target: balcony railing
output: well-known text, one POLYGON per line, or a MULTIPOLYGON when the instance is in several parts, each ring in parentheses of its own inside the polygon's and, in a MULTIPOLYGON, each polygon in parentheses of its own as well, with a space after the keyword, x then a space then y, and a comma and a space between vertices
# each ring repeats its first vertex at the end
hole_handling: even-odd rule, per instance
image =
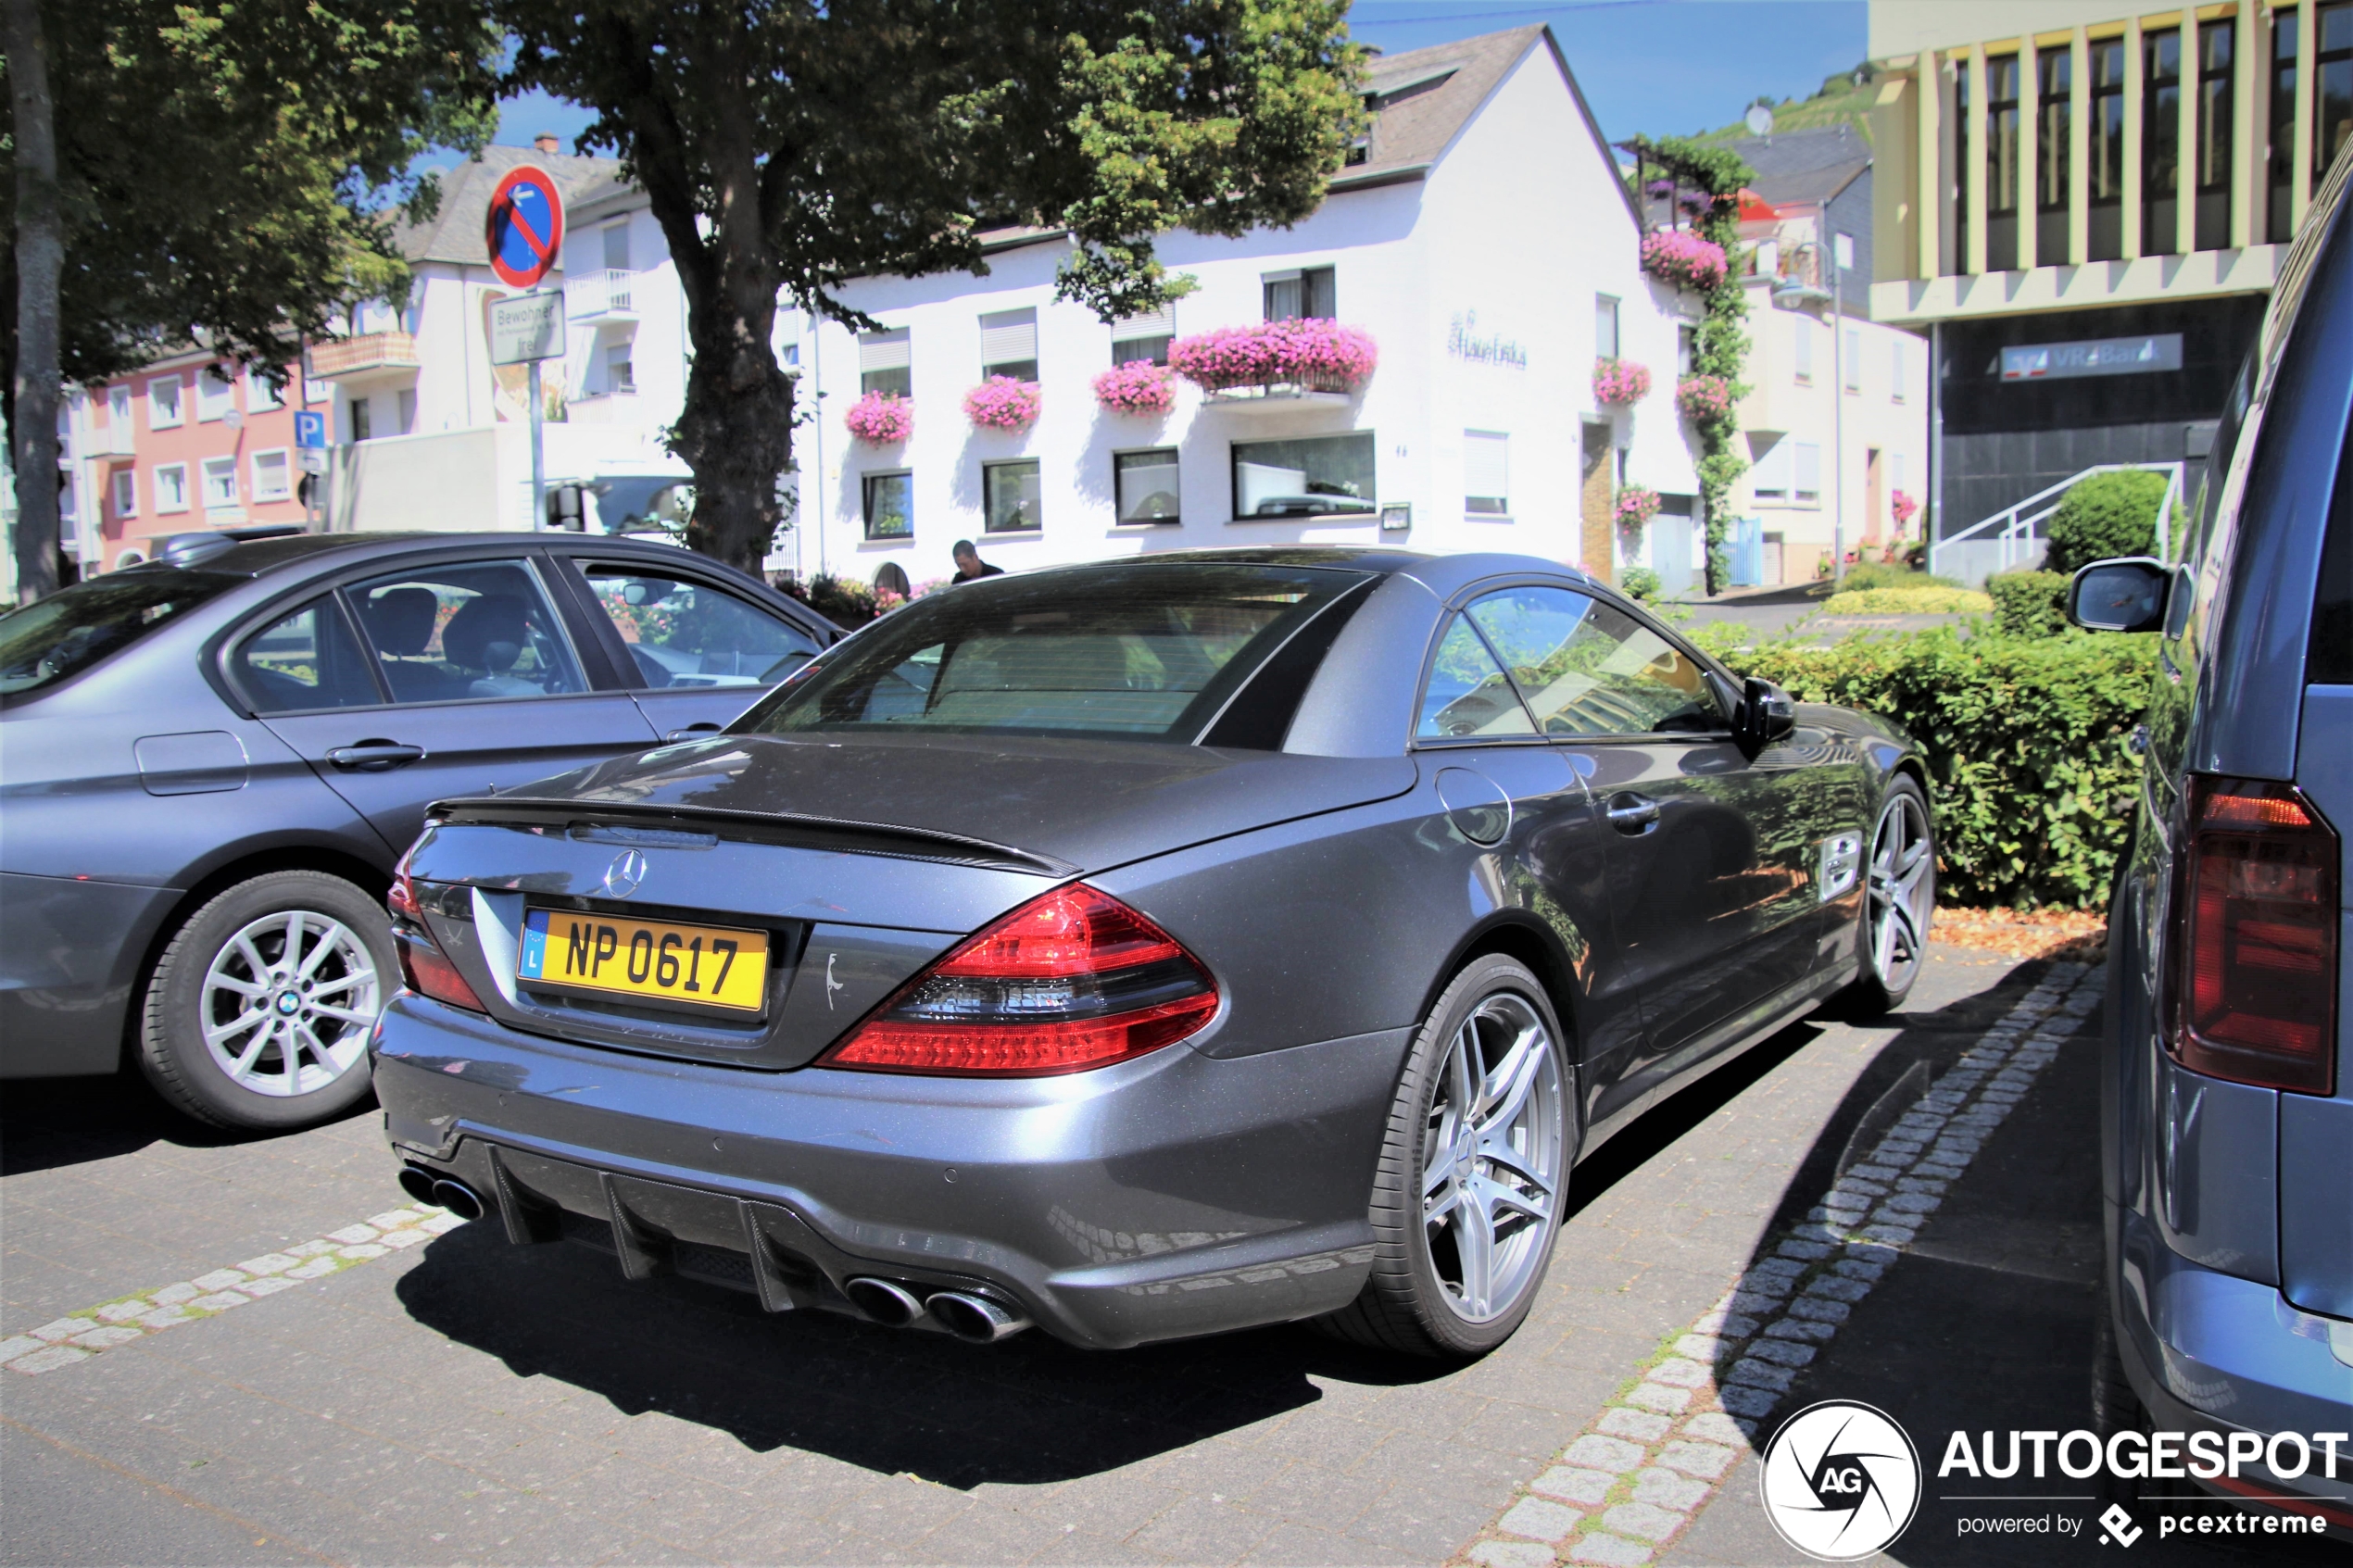
POLYGON ((638 275, 635 270, 608 269, 589 271, 566 278, 563 285, 567 318, 576 319, 588 317, 634 315, 634 281, 638 275))
POLYGON ((313 342, 308 348, 307 374, 313 379, 329 380, 378 370, 416 368, 421 364, 415 339, 410 333, 394 331, 313 342))

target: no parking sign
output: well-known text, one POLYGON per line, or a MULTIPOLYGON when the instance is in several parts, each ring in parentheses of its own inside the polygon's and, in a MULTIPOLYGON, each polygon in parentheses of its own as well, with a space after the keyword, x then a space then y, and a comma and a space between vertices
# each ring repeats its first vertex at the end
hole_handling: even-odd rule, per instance
POLYGON ((563 234, 564 219, 561 196, 552 175, 527 164, 509 171, 495 188, 488 210, 485 237, 491 267, 501 280, 519 289, 534 289, 558 264, 563 234))

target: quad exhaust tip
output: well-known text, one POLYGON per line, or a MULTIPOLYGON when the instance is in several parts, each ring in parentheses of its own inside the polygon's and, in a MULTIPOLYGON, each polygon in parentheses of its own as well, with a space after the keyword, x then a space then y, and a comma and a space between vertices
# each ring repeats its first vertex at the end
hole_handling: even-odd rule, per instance
POLYGON ((990 1345, 1031 1327, 1030 1319, 1003 1304, 975 1293, 949 1291, 933 1294, 926 1302, 931 1316, 952 1336, 967 1343, 990 1345))
POLYGON ((487 1206, 478 1194, 463 1184, 453 1179, 444 1178, 434 1182, 431 1191, 433 1202, 469 1222, 480 1219, 487 1210, 487 1206))
POLYGON ((398 1184, 407 1195, 420 1203, 436 1204, 437 1200, 434 1195, 434 1187, 437 1178, 433 1173, 420 1166, 404 1165, 397 1175, 398 1184))

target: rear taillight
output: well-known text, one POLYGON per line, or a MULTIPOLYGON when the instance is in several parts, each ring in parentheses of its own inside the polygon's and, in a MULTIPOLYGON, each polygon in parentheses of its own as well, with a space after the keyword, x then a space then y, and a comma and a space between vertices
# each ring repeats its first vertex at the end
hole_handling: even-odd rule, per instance
POLYGON ((2335 834, 2290 784, 2192 776, 2188 806, 2189 837, 2176 918, 2180 939, 2168 1044, 2174 1060, 2197 1072, 2242 1083, 2325 1096, 2334 1091, 2340 847, 2335 834))
POLYGON ((426 922, 420 893, 404 864, 396 874, 385 902, 392 916, 393 935, 405 985, 412 991, 447 1004, 479 1012, 486 1010, 460 972, 440 947, 426 922))
POLYGON ((1060 1074, 1102 1066, 1169 1046, 1200 1031, 1218 1010, 1218 993, 1206 970, 1173 938, 1134 909, 1098 889, 1073 884, 1027 903, 963 943, 912 982, 821 1060, 822 1065, 908 1073, 1022 1076, 1060 1074))

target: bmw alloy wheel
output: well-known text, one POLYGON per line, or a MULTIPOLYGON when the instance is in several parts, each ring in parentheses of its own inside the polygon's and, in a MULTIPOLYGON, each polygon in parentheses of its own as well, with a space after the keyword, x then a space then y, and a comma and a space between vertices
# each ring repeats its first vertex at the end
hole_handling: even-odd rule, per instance
POLYGON ((213 1061, 235 1086, 264 1096, 289 1097, 313 1092, 336 1081, 365 1057, 367 1036, 383 1002, 380 975, 367 943, 346 924, 321 912, 296 909, 265 916, 244 926, 215 952, 204 977, 199 1006, 204 1042, 213 1061))
POLYGON ((1565 1099, 1558 1051, 1542 1019, 1524 998, 1505 991, 1490 997, 1461 1024, 1447 1046, 1428 1118, 1421 1186, 1421 1235, 1450 1309, 1466 1323, 1489 1323, 1514 1309, 1541 1271, 1565 1176, 1565 1099))
POLYGON ((1890 794, 1874 831, 1868 879, 1869 943, 1873 973, 1885 992, 1894 997, 1905 995, 1921 963, 1934 892, 1934 851, 1924 804, 1914 789, 1899 788, 1890 794))

